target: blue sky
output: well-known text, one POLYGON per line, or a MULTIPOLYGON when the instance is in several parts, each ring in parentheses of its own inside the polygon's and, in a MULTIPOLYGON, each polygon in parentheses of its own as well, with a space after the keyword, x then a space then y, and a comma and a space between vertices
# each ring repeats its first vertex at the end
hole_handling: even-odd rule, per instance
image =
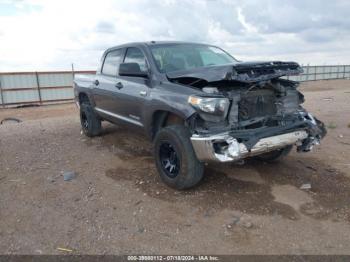
POLYGON ((7 16, 16 15, 17 12, 18 14, 17 7, 10 3, 0 3, 0 16, 7 16))
POLYGON ((247 0, 243 1, 229 0, 134 0, 124 1, 102 0, 98 1, 68 0, 55 1, 43 0, 0 0, 0 71, 43 70, 69 70, 72 62, 79 69, 95 69, 102 53, 105 48, 130 41, 175 40, 203 42, 218 45, 225 49, 240 60, 292 60, 305 64, 350 64, 350 1, 345 0, 325 1, 307 0, 247 0))
POLYGON ((41 10, 41 6, 37 4, 28 2, 28 3, 18 0, 19 1, 5 0, 0 0, 0 16, 14 16, 32 12, 39 11, 41 10))

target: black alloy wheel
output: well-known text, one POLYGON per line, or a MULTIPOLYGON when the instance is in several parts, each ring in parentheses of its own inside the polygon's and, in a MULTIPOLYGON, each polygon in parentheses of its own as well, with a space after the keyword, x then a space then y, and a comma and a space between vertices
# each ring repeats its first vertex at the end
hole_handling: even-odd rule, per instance
POLYGON ((89 124, 87 117, 85 113, 86 112, 81 112, 81 125, 83 129, 88 130, 89 124))
POLYGON ((159 156, 162 166, 163 169, 167 176, 171 178, 175 178, 179 173, 180 169, 180 160, 176 151, 173 145, 168 141, 163 141, 165 142, 162 142, 159 148, 159 156))

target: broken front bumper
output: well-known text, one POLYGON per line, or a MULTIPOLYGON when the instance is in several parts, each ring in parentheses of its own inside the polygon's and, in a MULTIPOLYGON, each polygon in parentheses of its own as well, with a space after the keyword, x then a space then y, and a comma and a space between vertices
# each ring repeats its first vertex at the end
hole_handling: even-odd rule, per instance
POLYGON ((209 162, 214 161, 225 162, 234 161, 257 155, 285 147, 290 145, 299 144, 299 145, 309 137, 308 132, 301 130, 264 138, 260 139, 249 151, 243 143, 239 143, 236 139, 227 133, 218 134, 210 136, 206 136, 192 135, 191 140, 193 147, 198 159, 203 162, 209 162))

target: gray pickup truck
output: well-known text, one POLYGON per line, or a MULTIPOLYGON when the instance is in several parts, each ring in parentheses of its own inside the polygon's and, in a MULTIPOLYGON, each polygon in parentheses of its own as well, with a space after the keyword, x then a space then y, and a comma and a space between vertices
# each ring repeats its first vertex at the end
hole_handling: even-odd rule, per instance
POLYGON ((326 130, 323 124, 300 106, 304 101, 304 96, 297 90, 298 82, 288 80, 282 77, 301 73, 302 69, 297 63, 276 61, 264 62, 240 62, 223 50, 215 46, 195 43, 175 42, 153 42, 131 43, 114 47, 104 51, 100 65, 94 77, 76 77, 74 81, 76 103, 79 105, 82 130, 89 137, 101 135, 101 121, 105 120, 118 125, 124 125, 141 130, 154 144, 154 154, 156 165, 162 180, 168 185, 177 189, 189 188, 199 183, 203 176, 204 164, 208 162, 223 162, 236 161, 251 157, 266 161, 272 161, 287 155, 295 145, 298 152, 307 152, 325 136, 326 130))

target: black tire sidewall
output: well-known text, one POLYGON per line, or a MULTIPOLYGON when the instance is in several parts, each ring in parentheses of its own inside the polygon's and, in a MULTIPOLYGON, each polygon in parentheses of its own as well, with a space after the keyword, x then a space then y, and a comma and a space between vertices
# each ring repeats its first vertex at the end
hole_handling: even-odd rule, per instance
POLYGON ((86 104, 82 104, 80 107, 80 121, 83 133, 88 136, 91 137, 99 135, 101 130, 101 122, 91 106, 92 105, 86 104), (84 127, 83 122, 83 115, 84 113, 88 123, 88 127, 86 128, 84 127))
POLYGON ((179 190, 189 188, 194 186, 202 179, 203 175, 203 164, 199 162, 196 156, 191 143, 190 138, 189 140, 190 135, 186 127, 178 125, 175 125, 164 128, 156 135, 154 147, 154 152, 156 164, 158 171, 163 182, 172 187, 179 190), (179 158, 180 166, 179 174, 174 178, 169 177, 163 169, 159 154, 160 146, 165 142, 170 143, 174 148, 179 158))
POLYGON ((184 150, 177 137, 172 135, 168 133, 164 134, 161 134, 155 145, 155 152, 156 156, 155 157, 158 171, 160 174, 161 179, 167 184, 175 188, 180 187, 184 180, 184 176, 186 176, 186 172, 183 171, 187 169, 187 162, 185 158, 183 156, 183 150, 184 150), (159 156, 159 152, 161 144, 166 142, 170 143, 174 148, 178 156, 180 164, 180 167, 179 174, 174 178, 169 177, 164 170, 163 170, 161 161, 159 156))

